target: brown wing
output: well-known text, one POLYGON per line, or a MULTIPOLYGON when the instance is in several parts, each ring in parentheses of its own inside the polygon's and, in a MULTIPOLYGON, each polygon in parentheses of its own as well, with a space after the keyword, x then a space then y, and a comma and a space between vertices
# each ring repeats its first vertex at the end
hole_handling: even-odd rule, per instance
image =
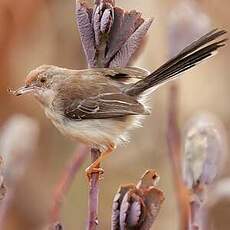
POLYGON ((148 113, 144 107, 137 99, 122 92, 125 85, 130 83, 133 78, 137 81, 149 74, 145 70, 137 68, 116 68, 110 69, 102 68, 94 69, 90 69, 75 71, 60 84, 57 87, 58 94, 52 102, 53 109, 62 113, 67 117, 74 120, 91 119, 102 119, 118 117, 129 115, 148 114, 148 113))
POLYGON ((143 105, 141 104, 135 99, 131 97, 124 94, 118 93, 105 93, 97 96, 87 98, 83 100, 75 99, 65 108, 64 113, 68 118, 76 120, 89 119, 102 119, 120 117, 128 115, 148 114, 143 105))

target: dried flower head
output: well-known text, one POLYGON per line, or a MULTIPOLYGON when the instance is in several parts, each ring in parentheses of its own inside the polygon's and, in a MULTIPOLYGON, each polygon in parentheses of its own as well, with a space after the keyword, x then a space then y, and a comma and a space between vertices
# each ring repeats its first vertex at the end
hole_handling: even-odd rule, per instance
POLYGON ((156 184, 159 180, 159 177, 155 170, 147 170, 141 179, 136 186, 132 184, 123 186, 120 187, 114 198, 113 204, 112 215, 112 229, 115 230, 135 229, 146 230, 150 229, 156 218, 160 210, 162 202, 164 201, 164 196, 163 192, 156 188, 156 184))
POLYGON ((184 180, 186 184, 189 189, 200 188, 204 185, 208 185, 212 183, 221 167, 224 158, 225 148, 225 136, 221 124, 213 116, 204 114, 195 117, 188 123, 184 138, 183 174, 184 180))
POLYGON ((35 121, 28 117, 23 115, 17 114, 10 118, 4 125, 1 131, 0 136, 0 151, 4 160, 4 174, 8 183, 12 183, 23 174, 26 165, 30 159, 37 146, 39 130, 38 124, 35 121))
POLYGON ((110 0, 96 0, 94 9, 87 7, 85 3, 79 3, 77 0, 77 6, 76 10, 77 22, 84 50, 89 67, 125 67, 140 45, 142 40, 147 32, 152 23, 152 19, 145 20, 141 17, 141 13, 134 10, 127 12, 120 8, 114 6, 114 1, 110 0))

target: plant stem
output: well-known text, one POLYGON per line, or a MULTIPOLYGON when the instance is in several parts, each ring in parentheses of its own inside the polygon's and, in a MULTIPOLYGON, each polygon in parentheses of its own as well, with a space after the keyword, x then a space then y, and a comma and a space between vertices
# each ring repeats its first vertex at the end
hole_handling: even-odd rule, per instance
POLYGON ((60 213, 63 202, 63 200, 71 185, 76 175, 76 174, 82 165, 88 154, 88 150, 90 150, 85 146, 81 146, 80 149, 78 148, 75 153, 73 158, 67 166, 67 168, 65 169, 60 181, 59 182, 56 187, 54 196, 53 201, 53 205, 51 209, 50 218, 51 225, 52 224, 60 221, 60 213))
POLYGON ((167 137, 168 149, 172 170, 174 181, 176 192, 178 207, 180 211, 181 230, 188 230, 189 224, 189 200, 188 196, 187 191, 182 181, 181 168, 181 142, 180 133, 177 122, 178 110, 178 89, 176 85, 175 84, 171 86, 169 96, 169 105, 168 116, 167 137))
MULTIPOLYGON (((99 193, 99 173, 94 173, 91 178, 89 182, 89 190, 88 209, 88 225, 87 230, 96 230, 98 225, 98 211, 99 193)), ((100 156, 101 152, 97 149, 92 148, 91 151, 91 155, 92 163, 100 156)), ((98 165, 98 169, 100 166, 101 165, 98 165)))
POLYGON ((200 229, 198 221, 199 221, 200 215, 200 210, 201 206, 200 203, 197 202, 197 201, 194 201, 190 202, 190 216, 191 214, 190 220, 191 224, 190 222, 190 230, 198 230, 200 229))

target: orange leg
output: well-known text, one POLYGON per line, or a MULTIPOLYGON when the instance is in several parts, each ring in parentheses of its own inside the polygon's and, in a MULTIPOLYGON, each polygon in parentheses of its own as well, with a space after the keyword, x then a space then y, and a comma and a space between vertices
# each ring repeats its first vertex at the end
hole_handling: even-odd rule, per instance
POLYGON ((101 168, 98 168, 98 164, 99 166, 101 162, 108 156, 113 152, 116 147, 114 144, 112 144, 108 146, 107 150, 101 153, 100 157, 99 157, 88 167, 87 167, 85 171, 88 178, 90 180, 93 173, 98 173, 103 174, 104 172, 105 171, 101 168))

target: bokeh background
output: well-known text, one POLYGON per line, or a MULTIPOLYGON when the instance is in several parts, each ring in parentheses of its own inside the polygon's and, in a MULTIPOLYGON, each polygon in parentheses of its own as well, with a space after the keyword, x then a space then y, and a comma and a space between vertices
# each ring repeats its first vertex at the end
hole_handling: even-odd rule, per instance
MULTIPOLYGON (((76 144, 61 135, 52 125, 46 117, 36 101, 31 97, 23 97, 17 98, 10 96, 7 92, 7 88, 15 88, 22 85, 26 74, 34 68, 42 64, 52 64, 77 69, 86 68, 86 63, 75 20, 75 0, 19 0, 0 0, 0 133, 4 130, 7 123, 12 116, 26 115, 36 121, 40 131, 37 144, 31 152, 30 160, 24 166, 24 172, 16 186, 16 193, 8 209, 3 229, 30 230, 43 229, 47 221, 49 208, 52 201, 52 192, 66 165, 73 155, 76 144)), ((169 93, 170 84, 163 87, 151 97, 152 114, 146 118, 141 129, 136 130, 131 133, 131 142, 127 145, 118 148, 109 159, 104 162, 105 177, 101 184, 99 217, 100 223, 100 229, 109 229, 111 208, 113 197, 120 184, 136 182, 145 170, 149 168, 155 168, 161 176, 160 187, 165 193, 166 199, 153 229, 163 230, 168 229, 175 230, 179 229, 179 219, 175 197, 175 190, 166 141, 166 130, 169 93)), ((182 46, 183 37, 188 31, 188 26, 191 19, 195 24, 210 24, 210 28, 217 27, 224 28, 230 32, 229 0, 196 0, 197 8, 192 9, 192 14, 187 14, 181 3, 191 1, 163 0, 129 0, 125 1, 117 0, 115 4, 126 9, 136 9, 142 12, 144 17, 154 17, 155 21, 149 31, 146 45, 133 65, 153 70, 171 56, 173 52, 182 46), (169 32, 176 28, 180 28, 181 35, 177 39, 169 32), (198 16, 200 11, 208 17, 204 18, 198 16)), ((201 65, 193 71, 185 74, 183 79, 176 82, 179 88, 179 125, 182 131, 186 123, 191 117, 200 112, 211 112, 222 122, 226 132, 226 139, 230 140, 230 107, 229 103, 230 93, 230 81, 229 77, 230 67, 230 46, 228 45, 213 59, 201 65)), ((77 175, 70 190, 66 195, 62 212, 62 217, 66 230, 85 229, 87 213, 87 198, 88 184, 84 174, 84 169, 90 162, 90 156, 77 175)), ((225 215, 230 212, 230 205, 224 202, 225 204, 211 211, 214 229, 229 229, 230 221, 225 215)), ((226 163, 217 180, 230 176, 230 170, 228 166, 230 162, 230 152, 227 153, 226 163)), ((20 142, 29 143, 28 135, 21 133, 19 137, 20 142)), ((21 162, 16 160, 12 168, 18 175, 17 166, 21 162)), ((6 138, 10 140, 11 135, 6 138)))

